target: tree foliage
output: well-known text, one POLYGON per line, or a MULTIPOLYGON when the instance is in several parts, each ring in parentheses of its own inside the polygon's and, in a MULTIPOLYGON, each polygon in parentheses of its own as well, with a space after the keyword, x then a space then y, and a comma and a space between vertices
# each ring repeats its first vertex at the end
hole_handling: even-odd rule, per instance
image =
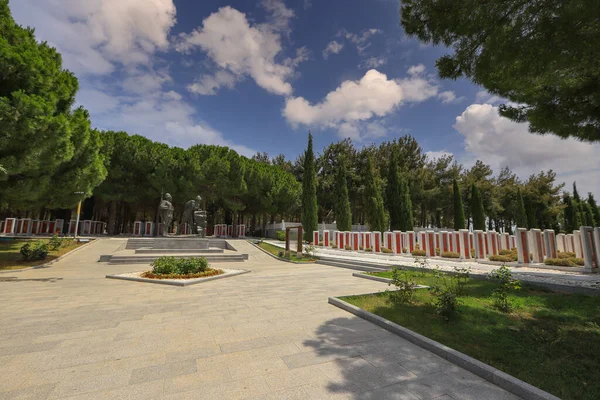
POLYGON ((487 89, 490 93, 507 99, 516 105, 500 105, 500 114, 517 122, 529 122, 529 131, 541 134, 552 133, 564 138, 571 136, 588 141, 600 141, 600 68, 600 56, 594 44, 600 35, 600 4, 594 0, 550 1, 495 0, 483 2, 475 0, 452 1, 401 0, 401 22, 406 33, 428 43, 440 44, 452 49, 452 53, 439 58, 436 63, 440 77, 454 79, 465 77, 487 89))
POLYGON ((367 164, 365 180, 366 184, 365 192, 367 197, 366 202, 366 219, 371 231, 381 232, 386 230, 385 223, 385 213, 380 182, 375 170, 370 154, 367 158, 367 164))
POLYGON ((304 165, 302 179, 302 224, 304 231, 304 239, 308 241, 312 240, 313 231, 318 230, 318 215, 316 174, 315 165, 315 159, 313 149, 313 140, 312 135, 309 132, 307 148, 304 155, 304 165))
POLYGON ((23 28, 14 22, 6 0, 0 0, 0 163, 6 172, 0 175, 0 200, 20 209, 43 207, 65 208, 75 205, 80 197, 73 192, 84 192, 87 197, 107 174, 99 152, 101 143, 98 132, 91 128, 88 112, 82 108, 72 109, 78 88, 77 78, 70 72, 63 69, 61 55, 46 43, 37 43, 33 29, 23 28))
POLYGON ((404 195, 398 172, 397 152, 393 149, 389 163, 388 171, 386 192, 387 208, 389 215, 390 230, 400 230, 403 224, 402 217, 402 210, 404 199, 404 195))
POLYGON ((464 211, 460 189, 457 180, 453 178, 453 195, 454 225, 454 229, 457 230, 461 229, 465 229, 465 218, 464 211))
POLYGON ((473 221, 473 230, 486 230, 485 221, 485 213, 483 205, 483 201, 478 188, 475 184, 472 184, 471 189, 471 201, 470 206, 471 214, 473 221))
POLYGON ((339 163, 337 169, 335 191, 335 203, 334 210, 336 219, 337 229, 341 231, 352 231, 352 217, 349 199, 348 198, 347 178, 346 169, 346 162, 342 159, 339 163))

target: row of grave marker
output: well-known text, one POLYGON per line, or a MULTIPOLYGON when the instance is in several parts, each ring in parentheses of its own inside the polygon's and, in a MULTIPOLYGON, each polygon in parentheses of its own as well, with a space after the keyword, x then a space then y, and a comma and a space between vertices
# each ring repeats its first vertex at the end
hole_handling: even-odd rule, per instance
MULTIPOLYGON (((49 220, 38 220, 27 218, 20 219, 14 218, 7 218, 3 221, 0 221, 0 233, 7 235, 13 235, 26 236, 33 235, 62 234, 64 231, 64 219, 57 219, 53 221, 49 220)), ((105 233, 106 223, 100 221, 84 220, 79 222, 78 235, 98 235, 105 233)), ((69 220, 68 234, 74 235, 75 231, 76 220, 69 220)))
POLYGON ((313 243, 329 249, 334 244, 338 249, 357 251, 368 249, 375 253, 382 253, 382 248, 386 248, 395 254, 411 254, 415 249, 418 242, 420 249, 424 251, 426 257, 435 257, 437 248, 441 254, 448 252, 458 253, 461 259, 485 259, 490 256, 499 254, 500 250, 509 250, 517 247, 518 264, 543 263, 545 258, 557 258, 557 251, 565 251, 574 252, 577 258, 584 258, 584 268, 591 270, 596 267, 600 256, 600 228, 594 228, 582 226, 579 231, 575 231, 571 234, 557 234, 551 229, 542 231, 538 229, 527 230, 519 227, 515 235, 490 231, 485 232, 477 230, 473 232, 466 230, 433 232, 435 231, 407 232, 396 231, 390 232, 367 232, 313 231, 313 243), (474 249, 474 258, 470 250, 474 249))

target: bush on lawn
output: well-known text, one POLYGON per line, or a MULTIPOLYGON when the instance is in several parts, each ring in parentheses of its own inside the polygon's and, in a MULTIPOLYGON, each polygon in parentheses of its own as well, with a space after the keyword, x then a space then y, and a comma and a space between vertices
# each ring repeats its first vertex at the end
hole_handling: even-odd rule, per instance
POLYGON ((22 255, 22 259, 25 261, 44 260, 48 253, 48 246, 42 241, 38 241, 31 243, 27 243, 22 246, 20 250, 20 254, 22 255))
POLYGON ((575 267, 584 265, 584 260, 581 258, 577 258, 574 257, 570 258, 549 258, 543 261, 545 265, 554 266, 575 267))
POLYGON ((557 252, 557 258, 562 259, 576 258, 576 254, 573 252, 557 252))
POLYGON ((381 250, 383 254, 384 253, 392 253, 392 250, 388 248, 384 247, 383 246, 381 250))
POLYGON ((283 258, 284 256, 284 251, 279 251, 278 254, 279 257, 283 258))
POLYGON ((491 261, 504 262, 510 262, 517 261, 518 258, 512 256, 514 255, 511 254, 509 255, 495 255, 489 256, 489 260, 491 261))
POLYGON ((278 230, 277 232, 276 230, 276 239, 280 241, 285 241, 286 239, 286 232, 282 230, 278 230))
POLYGON ((203 257, 196 257, 184 259, 164 256, 157 259, 151 264, 153 274, 193 274, 203 272, 205 272, 209 267, 208 261, 203 257))
POLYGON ((416 256, 423 256, 423 258, 426 254, 425 250, 421 250, 417 248, 411 252, 411 255, 416 256))
POLYGON ((460 258, 460 257, 459 253, 453 252, 445 252, 441 254, 441 257, 446 258, 460 258))

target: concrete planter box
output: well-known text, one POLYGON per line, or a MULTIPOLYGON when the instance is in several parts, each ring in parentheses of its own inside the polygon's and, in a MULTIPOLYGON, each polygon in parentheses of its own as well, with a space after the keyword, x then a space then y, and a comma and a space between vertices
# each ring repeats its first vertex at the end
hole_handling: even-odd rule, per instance
POLYGON ((227 278, 238 275, 239 275, 251 272, 247 270, 225 270, 224 274, 206 277, 190 279, 154 279, 132 276, 126 274, 106 275, 106 278, 113 279, 117 279, 138 282, 167 285, 183 287, 219 279, 227 278))

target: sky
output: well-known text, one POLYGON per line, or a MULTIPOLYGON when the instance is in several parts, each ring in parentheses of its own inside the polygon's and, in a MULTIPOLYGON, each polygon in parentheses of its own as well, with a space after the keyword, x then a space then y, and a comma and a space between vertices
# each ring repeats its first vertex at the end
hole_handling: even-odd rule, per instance
POLYGON ((479 158, 498 172, 506 164, 523 179, 542 170, 553 169, 569 190, 575 179, 580 193, 592 192, 600 197, 600 145, 530 134, 527 124, 516 123, 497 115, 502 100, 466 80, 439 80, 434 61, 450 51, 407 37, 399 23, 399 1, 393 0, 124 0, 11 0, 10 7, 17 23, 35 28, 37 38, 48 42, 62 53, 64 67, 75 73, 81 86, 76 101, 90 111, 93 127, 106 130, 121 130, 183 148, 199 143, 229 146, 245 156, 264 151, 273 157, 281 153, 293 161, 305 148, 309 129, 313 134, 317 152, 332 142, 350 137, 357 147, 390 140, 408 134, 414 136, 431 159, 449 153, 468 168, 479 158))

